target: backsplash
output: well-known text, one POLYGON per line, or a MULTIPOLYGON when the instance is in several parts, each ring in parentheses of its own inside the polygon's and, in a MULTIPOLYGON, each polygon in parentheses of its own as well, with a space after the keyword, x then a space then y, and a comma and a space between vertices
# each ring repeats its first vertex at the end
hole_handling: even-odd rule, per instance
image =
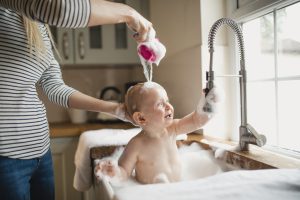
MULTIPOLYGON (((123 98, 125 91, 125 85, 127 82, 144 80, 143 74, 142 67, 138 66, 133 66, 127 67, 100 67, 99 68, 93 67, 88 67, 85 69, 84 67, 76 68, 75 67, 69 68, 63 68, 62 73, 65 84, 83 93, 94 97, 99 98, 101 90, 108 86, 113 86, 118 88, 121 92, 123 98)), ((46 107, 48 120, 50 122, 66 122, 70 121, 68 113, 68 109, 62 107, 50 102, 41 91, 42 90, 38 89, 40 98, 42 99, 46 107)), ((87 117, 92 118, 96 113, 89 112, 87 117)))

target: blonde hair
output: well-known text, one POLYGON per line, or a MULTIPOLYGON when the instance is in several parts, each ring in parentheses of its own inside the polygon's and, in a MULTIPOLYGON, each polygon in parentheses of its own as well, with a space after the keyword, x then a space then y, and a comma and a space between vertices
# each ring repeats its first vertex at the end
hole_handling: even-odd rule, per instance
POLYGON ((135 85, 130 87, 127 91, 125 98, 125 104, 127 111, 130 116, 133 116, 134 112, 138 112, 140 110, 141 104, 141 99, 143 94, 141 94, 141 88, 143 87, 144 83, 139 83, 135 85))
MULTIPOLYGON (((46 47, 42 36, 38 26, 38 23, 29 19, 25 17, 23 17, 23 21, 25 30, 27 36, 30 53, 34 52, 33 51, 33 46, 37 52, 43 54, 47 53, 46 52, 46 47)), ((45 25, 47 30, 48 35, 51 43, 54 50, 57 54, 60 57, 54 41, 49 27, 48 25, 45 25)))

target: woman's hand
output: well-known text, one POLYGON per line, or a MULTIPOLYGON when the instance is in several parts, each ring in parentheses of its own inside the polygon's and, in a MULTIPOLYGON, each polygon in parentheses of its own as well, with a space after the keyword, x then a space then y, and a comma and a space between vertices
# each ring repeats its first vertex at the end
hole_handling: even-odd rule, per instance
POLYGON ((152 27, 152 23, 146 19, 144 17, 134 10, 132 10, 132 14, 129 21, 127 22, 127 26, 133 31, 136 33, 133 35, 134 39, 138 42, 142 42, 146 40, 149 32, 150 31, 152 27))
POLYGON ((126 107, 124 103, 119 103, 119 104, 116 109, 114 115, 119 119, 123 121, 133 123, 131 124, 136 125, 131 117, 128 113, 126 107))
POLYGON ((69 100, 68 104, 69 108, 74 108, 79 109, 96 112, 103 112, 113 116, 121 120, 132 123, 134 125, 135 125, 132 118, 130 116, 127 111, 126 107, 124 103, 118 103, 107 101, 102 100, 91 97, 80 92, 76 91, 69 97, 69 100))
POLYGON ((108 1, 100 0, 91 0, 91 14, 89 19, 88 26, 94 26, 108 24, 126 23, 130 29, 135 32, 134 39, 138 42, 142 42, 146 40, 148 32, 149 32, 153 24, 146 19, 134 9, 129 6, 125 4, 108 1))

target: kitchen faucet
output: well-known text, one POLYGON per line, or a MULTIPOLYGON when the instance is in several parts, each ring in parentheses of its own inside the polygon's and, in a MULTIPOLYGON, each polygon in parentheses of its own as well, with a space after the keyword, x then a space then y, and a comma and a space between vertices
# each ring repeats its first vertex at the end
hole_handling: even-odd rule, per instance
MULTIPOLYGON (((249 151, 249 144, 253 144, 259 146, 264 146, 266 142, 266 138, 263 134, 258 134, 252 126, 247 123, 247 107, 246 84, 246 74, 245 65, 244 44, 242 31, 240 27, 234 20, 227 18, 221 18, 214 23, 210 30, 208 38, 208 44, 210 56, 209 71, 206 72, 206 87, 204 91, 207 96, 209 91, 213 88, 214 84, 213 58, 214 48, 214 40, 218 29, 221 25, 225 24, 232 28, 237 38, 239 48, 240 58, 240 69, 238 77, 239 77, 240 89, 240 98, 241 120, 241 124, 239 128, 239 145, 241 151, 249 151)), ((204 108, 205 112, 211 112, 211 108, 209 104, 206 104, 204 108)))

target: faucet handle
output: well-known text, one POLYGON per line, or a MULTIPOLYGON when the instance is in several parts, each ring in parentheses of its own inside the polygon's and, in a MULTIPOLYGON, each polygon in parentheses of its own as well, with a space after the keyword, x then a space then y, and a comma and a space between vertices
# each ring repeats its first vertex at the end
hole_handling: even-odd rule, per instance
POLYGON ((259 147, 261 147, 265 145, 267 140, 265 135, 259 134, 259 138, 257 138, 256 143, 259 147))
POLYGON ((258 134, 256 130, 249 124, 247 124, 247 130, 250 135, 252 135, 252 137, 250 143, 255 144, 260 147, 264 145, 265 145, 267 140, 265 136, 261 134, 258 134))

